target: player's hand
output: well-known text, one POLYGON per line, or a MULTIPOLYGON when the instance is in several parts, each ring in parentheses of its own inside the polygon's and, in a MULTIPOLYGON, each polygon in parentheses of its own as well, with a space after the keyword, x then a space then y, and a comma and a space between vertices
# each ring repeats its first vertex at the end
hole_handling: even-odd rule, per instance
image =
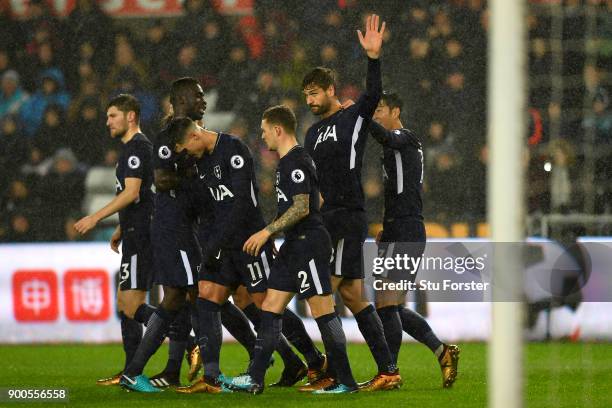
POLYGON ((383 230, 380 230, 377 234, 375 240, 375 241, 377 245, 380 244, 381 239, 383 232, 383 230))
POLYGON ((111 248, 114 252, 119 253, 119 245, 121 241, 121 230, 120 226, 118 226, 113 233, 110 240, 110 244, 111 248))
POLYGON ((90 215, 84 217, 77 222, 76 222, 74 226, 75 230, 83 235, 87 233, 89 231, 96 227, 98 221, 94 216, 90 215))
POLYGON ((369 58, 375 59, 379 58, 383 40, 384 31, 387 23, 383 22, 379 32, 379 28, 380 16, 373 14, 367 17, 365 31, 365 35, 359 30, 357 30, 359 40, 362 47, 366 52, 369 58))
POLYGON ((352 99, 348 99, 341 104, 342 109, 346 109, 351 106, 355 104, 355 103, 352 99))
POLYGON ((243 251, 253 256, 258 256, 260 251, 263 246, 268 240, 272 234, 265 228, 252 235, 245 243, 243 247, 243 251))

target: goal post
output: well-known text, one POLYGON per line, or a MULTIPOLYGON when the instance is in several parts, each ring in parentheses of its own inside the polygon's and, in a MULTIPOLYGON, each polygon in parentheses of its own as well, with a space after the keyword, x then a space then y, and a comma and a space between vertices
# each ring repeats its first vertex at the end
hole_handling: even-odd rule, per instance
POLYGON ((526 0, 490 0, 490 23, 488 53, 489 70, 488 75, 488 144, 490 149, 488 179, 488 216, 495 250, 493 261, 494 284, 491 331, 488 354, 488 384, 489 406, 496 408, 518 408, 523 406, 522 379, 522 303, 496 301, 496 299, 518 299, 522 286, 523 276, 520 260, 520 246, 509 243, 523 243, 525 211, 523 187, 524 173, 523 150, 525 146, 527 85, 526 78, 526 45, 525 14, 526 0))

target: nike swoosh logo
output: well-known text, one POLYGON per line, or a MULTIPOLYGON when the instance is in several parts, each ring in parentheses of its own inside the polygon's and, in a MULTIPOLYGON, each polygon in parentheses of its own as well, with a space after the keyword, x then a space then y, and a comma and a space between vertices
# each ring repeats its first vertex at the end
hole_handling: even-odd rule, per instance
POLYGON ((309 289, 311 288, 309 287, 303 289, 300 289, 299 293, 301 293, 299 294, 303 293, 309 289))
POLYGON ((135 385, 136 385, 137 381, 130 379, 128 376, 124 375, 122 377, 127 380, 130 384, 135 385))
POLYGON ((205 178, 205 174, 201 174, 203 175, 199 175, 201 176, 198 178, 203 179, 205 178))
POLYGON ((215 258, 217 259, 220 259, 221 253, 221 249, 215 258))
POLYGON ((264 280, 262 279, 254 283, 251 283, 251 286, 254 287, 256 286, 264 280))

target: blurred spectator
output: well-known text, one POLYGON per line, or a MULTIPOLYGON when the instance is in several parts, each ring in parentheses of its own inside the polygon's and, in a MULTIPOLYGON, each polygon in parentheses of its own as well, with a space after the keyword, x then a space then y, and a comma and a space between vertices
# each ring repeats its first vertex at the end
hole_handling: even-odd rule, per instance
POLYGON ((194 43, 187 43, 180 47, 175 59, 166 61, 166 62, 160 72, 160 80, 164 83, 170 83, 178 78, 187 77, 192 77, 197 79, 202 84, 203 78, 203 64, 198 58, 198 49, 194 43))
POLYGON ((207 76, 202 83, 203 88, 208 88, 216 84, 216 80, 220 70, 225 62, 227 58, 230 43, 228 33, 223 31, 222 26, 218 19, 207 19, 200 24, 201 30, 198 36, 194 39, 197 46, 197 51, 199 51, 199 61, 202 65, 201 69, 207 76))
POLYGON ((42 234, 46 240, 58 240, 62 239, 64 228, 64 220, 71 212, 80 212, 85 190, 84 186, 85 172, 70 149, 63 148, 58 150, 54 155, 51 169, 45 178, 40 190, 41 198, 45 205, 40 207, 41 213, 41 218, 42 234))
POLYGON ((0 86, 0 119, 7 115, 18 115, 24 103, 28 100, 29 96, 20 86, 19 76, 17 72, 13 70, 6 70, 2 76, 0 86))
POLYGON ((460 207, 466 205, 466 200, 464 200, 464 188, 463 177, 460 171, 455 154, 448 151, 442 151, 435 157, 435 161, 429 171, 429 176, 424 179, 426 187, 426 197, 425 201, 427 204, 425 207, 426 217, 445 225, 450 225, 453 221, 457 221, 459 217, 465 213, 466 208, 460 207))
POLYGON ((217 104, 217 109, 223 111, 228 111, 234 109, 239 99, 251 90, 253 81, 256 77, 256 72, 252 62, 248 60, 247 50, 244 46, 236 45, 230 50, 229 57, 223 65, 221 72, 219 74, 219 98, 217 104))
POLYGON ((82 101, 76 118, 71 125, 68 132, 69 146, 74 152, 78 158, 88 165, 93 166, 104 162, 105 152, 112 147, 112 140, 108 134, 108 130, 105 125, 105 112, 102 112, 99 102, 93 98, 89 98, 82 101))
POLYGON ((13 215, 8 218, 10 218, 9 227, 5 237, 6 242, 13 243, 28 242, 36 240, 36 235, 32 228, 32 217, 27 214, 18 213, 13 215))
POLYGON ((70 96, 65 90, 64 78, 62 73, 58 70, 53 68, 43 72, 40 77, 40 84, 38 89, 22 107, 21 115, 27 135, 34 135, 37 131, 40 125, 45 111, 49 105, 56 104, 62 107, 62 109, 67 109, 70 100, 70 96))
POLYGON ((62 148, 69 148, 70 145, 65 118, 65 114, 63 110, 60 106, 54 104, 48 106, 43 115, 43 120, 41 125, 34 138, 34 143, 41 151, 44 156, 52 156, 57 149, 62 148))
POLYGON ((122 83, 128 76, 131 81, 135 81, 139 84, 146 86, 147 82, 148 72, 146 68, 136 57, 131 43, 121 35, 116 37, 115 56, 113 64, 110 69, 106 81, 106 88, 112 95, 121 87, 122 83))
POLYGON ((137 98, 140 103, 141 110, 140 115, 141 126, 145 129, 152 125, 158 114, 158 102, 156 96, 145 88, 140 76, 136 70, 129 67, 125 67, 120 71, 116 73, 114 85, 116 86, 109 88, 109 96, 112 97, 124 93, 131 94, 137 98))
POLYGON ((2 75, 8 71, 10 70, 14 70, 14 66, 10 53, 7 49, 1 48, 0 49, 0 75, 2 75))
POLYGON ((240 19, 238 25, 238 30, 241 38, 249 49, 249 58, 257 60, 262 56, 265 45, 265 40, 258 23, 257 19, 253 16, 245 16, 240 19))
POLYGON ((72 41, 90 42, 95 49, 107 47, 110 39, 113 28, 113 20, 107 16, 101 8, 96 0, 77 0, 75 7, 70 13, 67 19, 67 26, 70 30, 70 37, 72 41))
POLYGON ((288 63, 282 65, 279 73, 280 85, 283 90, 295 92, 300 90, 302 79, 312 67, 312 63, 309 61, 305 47, 299 43, 294 43, 288 63))
POLYGON ((270 106, 279 104, 281 97, 281 93, 280 89, 276 83, 275 76, 272 71, 262 70, 258 75, 256 87, 247 97, 239 108, 240 114, 248 121, 250 129, 259 129, 261 118, 261 113, 270 106))
POLYGON ((25 77, 30 78, 30 82, 25 84, 26 89, 32 90, 36 90, 36 79, 40 77, 42 73, 50 69, 58 70, 65 79, 64 71, 57 60, 61 59, 57 57, 54 49, 51 43, 47 41, 39 44, 35 54, 30 57, 24 69, 25 77))
POLYGON ((164 89, 164 85, 159 77, 162 70, 167 62, 173 60, 175 49, 169 36, 168 30, 161 19, 157 19, 147 28, 146 35, 142 49, 142 54, 152 78, 151 82, 155 90, 159 92, 164 89))
POLYGON ((18 172, 20 165, 26 161, 27 149, 27 145, 26 140, 19 126, 18 116, 12 115, 7 115, 0 119, 0 167, 2 170, 0 173, 0 191, 4 191, 8 181, 14 177, 18 172))
POLYGON ((586 133, 590 131, 594 133, 594 138, 597 143, 604 143, 608 145, 612 145, 612 111, 610 108, 610 102, 608 94, 602 91, 595 95, 591 106, 592 112, 586 114, 582 122, 582 126, 586 133))
POLYGON ((575 152, 570 143, 565 140, 560 139, 556 139, 549 144, 550 157, 550 161, 545 164, 545 171, 550 172, 550 179, 549 183, 550 191, 550 211, 554 213, 557 212, 566 212, 573 207, 574 193, 573 180, 577 179, 574 173, 575 152))

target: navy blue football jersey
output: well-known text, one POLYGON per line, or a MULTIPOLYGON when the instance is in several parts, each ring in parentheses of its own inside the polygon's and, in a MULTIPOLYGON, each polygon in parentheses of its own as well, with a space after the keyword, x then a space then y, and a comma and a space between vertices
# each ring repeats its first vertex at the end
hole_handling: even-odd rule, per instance
POLYGON ((368 59, 368 72, 366 84, 366 91, 355 104, 332 115, 316 123, 309 128, 305 137, 304 147, 315 162, 319 179, 321 194, 324 200, 323 211, 328 211, 340 207, 354 209, 364 209, 364 196, 361 181, 361 173, 363 157, 367 138, 367 129, 382 93, 382 86, 379 60, 368 59))
POLYGON ((280 160, 277 168, 275 185, 277 194, 278 209, 277 218, 281 217, 294 203, 293 196, 304 194, 309 194, 309 215, 285 232, 286 239, 292 239, 304 234, 307 230, 317 228, 322 228, 323 224, 321 215, 319 209, 320 204, 318 180, 315 166, 313 161, 302 146, 297 145, 280 160))
POLYGON ((372 135, 383 147, 383 155, 382 160, 383 170, 385 205, 384 216, 385 220, 410 217, 422 220, 422 189, 424 172, 423 168, 423 151, 421 143, 416 135, 408 129, 387 130, 376 122, 371 122, 370 129, 372 135))
POLYGON ((217 251, 224 248, 231 249, 242 249, 244 242, 254 233, 265 227, 264 220, 260 210, 258 199, 258 190, 253 159, 249 148, 238 138, 227 134, 219 133, 215 147, 210 154, 205 154, 197 161, 198 177, 204 184, 212 198, 213 210, 212 222, 205 246, 205 257, 210 255, 210 251, 217 251))
POLYGON ((151 216, 153 205, 153 193, 151 189, 153 181, 152 153, 153 145, 144 134, 138 133, 128 142, 123 144, 116 168, 116 195, 120 194, 125 188, 125 178, 136 178, 141 179, 141 183, 138 199, 119 211, 119 218, 122 231, 126 232, 131 231, 148 232, 150 225, 151 216))
MULTIPOLYGON (((192 231, 197 218, 197 214, 193 200, 192 186, 193 180, 189 178, 181 177, 179 185, 175 189, 166 191, 157 191, 155 195, 154 210, 154 226, 158 228, 167 229, 175 231, 192 231)), ((180 175, 185 172, 185 168, 190 166, 195 165, 195 159, 191 159, 184 154, 176 154, 170 146, 166 129, 163 129, 158 136, 154 149, 154 170, 163 170, 175 172, 180 175)))

